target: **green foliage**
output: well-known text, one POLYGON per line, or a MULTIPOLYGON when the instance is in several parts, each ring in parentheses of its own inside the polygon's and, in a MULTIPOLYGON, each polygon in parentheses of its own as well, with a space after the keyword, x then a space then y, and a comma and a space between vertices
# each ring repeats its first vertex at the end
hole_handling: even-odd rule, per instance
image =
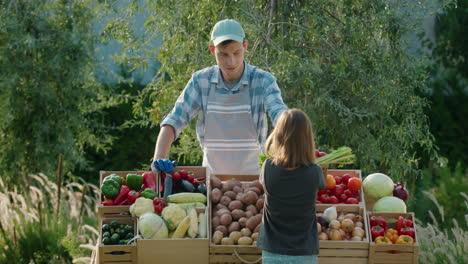
POLYGON ((467 194, 468 186, 468 170, 459 163, 454 168, 446 167, 442 168, 438 167, 434 167, 423 170, 423 175, 415 184, 417 187, 413 197, 411 197, 413 201, 409 203, 411 206, 408 211, 414 211, 417 217, 422 221, 426 223, 432 218, 426 213, 430 210, 434 212, 440 212, 442 222, 444 222, 444 228, 448 228, 453 226, 451 219, 455 219, 460 224, 466 223, 465 216, 466 212, 460 209, 464 200, 463 193, 467 194), (428 200, 428 196, 425 192, 432 194, 438 202, 436 207, 434 201, 428 200), (443 212, 437 207, 444 208, 443 212), (444 220, 448 218, 448 222, 444 220))
MULTIPOLYGON (((158 123, 168 113, 193 72, 216 63, 208 50, 210 31, 216 21, 227 18, 235 18, 243 24, 249 41, 249 50, 245 57, 248 62, 273 73, 277 78, 288 106, 301 108, 308 113, 313 122, 318 146, 325 151, 345 145, 351 147, 358 158, 358 166, 366 173, 380 171, 387 173, 395 179, 403 179, 418 175, 419 150, 437 160, 433 137, 428 131, 428 120, 423 111, 428 102, 416 93, 426 87, 427 75, 423 67, 425 62, 408 56, 405 51, 404 34, 414 32, 422 17, 412 16, 412 10, 421 9, 426 14, 430 12, 427 1, 405 2, 404 9, 399 5, 386 1, 338 1, 320 0, 310 1, 306 4, 302 1, 205 1, 149 1, 142 5, 136 0, 129 5, 130 13, 140 10, 146 14, 145 33, 141 38, 126 38, 125 43, 127 51, 136 51, 130 59, 127 54, 120 59, 139 65, 156 57, 161 63, 159 74, 140 96, 153 100, 152 106, 141 103, 134 110, 140 118, 158 123), (162 45, 158 50, 148 50, 146 44, 150 39, 162 38, 162 45)), ((105 28, 118 36, 122 29, 121 25, 105 28)), ((195 151, 201 152, 196 143, 189 144, 195 151)), ((185 148, 176 148, 172 150, 188 153, 185 148)))
POLYGON ((93 78, 94 48, 97 39, 91 29, 91 23, 93 18, 91 1, 49 1, 45 0, 31 1, 14 1, 0 0, 0 87, 1 91, 0 96, 0 172, 12 181, 24 180, 28 173, 42 172, 52 175, 56 171, 58 153, 64 153, 65 171, 77 166, 86 167, 86 161, 83 157, 84 148, 89 147, 99 150, 105 151, 112 139, 100 122, 102 103, 106 98, 107 91, 101 89, 93 78))
POLYGON ((437 15, 436 25, 435 40, 424 39, 423 43, 431 50, 432 57, 430 90, 425 94, 431 103, 431 108, 427 110, 431 125, 431 130, 437 141, 441 154, 447 157, 451 166, 455 166, 459 161, 464 164, 468 164, 468 140, 465 134, 468 129, 468 123, 465 121, 468 114, 468 108, 465 106, 468 99, 468 50, 466 47, 468 40, 468 1, 459 0, 451 5, 447 6, 444 11, 437 15))

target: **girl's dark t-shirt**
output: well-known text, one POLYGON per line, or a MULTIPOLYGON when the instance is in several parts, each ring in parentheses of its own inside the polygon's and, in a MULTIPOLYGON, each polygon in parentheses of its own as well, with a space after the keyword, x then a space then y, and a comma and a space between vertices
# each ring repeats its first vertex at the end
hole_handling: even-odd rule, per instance
POLYGON ((265 199, 262 223, 257 243, 257 247, 277 254, 290 255, 318 255, 319 251, 317 223, 316 219, 315 202, 318 189, 325 189, 326 185, 320 165, 314 164, 315 163, 292 170, 288 170, 280 166, 274 165, 269 158, 264 163, 260 176, 260 180, 263 185, 265 193, 265 199))

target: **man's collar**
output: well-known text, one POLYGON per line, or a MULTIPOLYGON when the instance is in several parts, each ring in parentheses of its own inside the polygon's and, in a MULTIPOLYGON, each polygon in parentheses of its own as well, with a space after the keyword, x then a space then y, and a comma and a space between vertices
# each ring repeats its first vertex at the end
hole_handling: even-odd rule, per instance
MULTIPOLYGON (((240 83, 243 85, 247 85, 248 83, 248 77, 250 73, 250 67, 251 67, 244 59, 244 71, 239 82, 240 83)), ((211 78, 211 83, 217 83, 221 76, 220 75, 220 69, 218 65, 216 65, 215 68, 214 72, 211 78)))

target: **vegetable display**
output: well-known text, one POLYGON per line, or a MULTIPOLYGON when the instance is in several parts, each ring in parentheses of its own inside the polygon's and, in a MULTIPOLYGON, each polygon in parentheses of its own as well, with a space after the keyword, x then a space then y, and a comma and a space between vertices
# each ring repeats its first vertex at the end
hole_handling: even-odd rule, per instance
POLYGON ((396 219, 391 218, 391 223, 387 223, 383 216, 376 216, 374 215, 369 217, 369 221, 372 239, 376 244, 414 244, 416 236, 414 226, 414 222, 410 219, 400 216, 396 219))
POLYGON ((361 215, 354 213, 350 213, 340 212, 340 216, 335 216, 336 208, 334 207, 329 207, 322 213, 317 213, 317 224, 319 232, 319 240, 358 241, 363 241, 366 237, 366 233, 364 229, 364 219, 361 215), (326 214, 333 219, 327 222, 329 218, 324 214, 326 214), (326 210, 333 208, 333 209, 327 213, 326 210))
POLYGON ((350 173, 345 173, 341 175, 326 174, 326 189, 322 190, 318 190, 316 200, 316 204, 337 204, 341 203, 348 204, 357 204, 362 200, 360 195, 362 182, 360 178, 354 176, 350 173))

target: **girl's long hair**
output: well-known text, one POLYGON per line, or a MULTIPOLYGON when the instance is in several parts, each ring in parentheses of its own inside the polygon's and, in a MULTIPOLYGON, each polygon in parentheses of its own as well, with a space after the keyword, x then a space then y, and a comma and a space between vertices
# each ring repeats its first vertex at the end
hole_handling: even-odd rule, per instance
POLYGON ((303 166, 307 166, 316 161, 316 158, 314 153, 315 147, 314 139, 311 122, 307 115, 302 110, 294 108, 284 112, 279 116, 274 129, 267 139, 265 148, 266 156, 272 160, 273 164, 281 166, 285 168, 293 169, 303 166))

